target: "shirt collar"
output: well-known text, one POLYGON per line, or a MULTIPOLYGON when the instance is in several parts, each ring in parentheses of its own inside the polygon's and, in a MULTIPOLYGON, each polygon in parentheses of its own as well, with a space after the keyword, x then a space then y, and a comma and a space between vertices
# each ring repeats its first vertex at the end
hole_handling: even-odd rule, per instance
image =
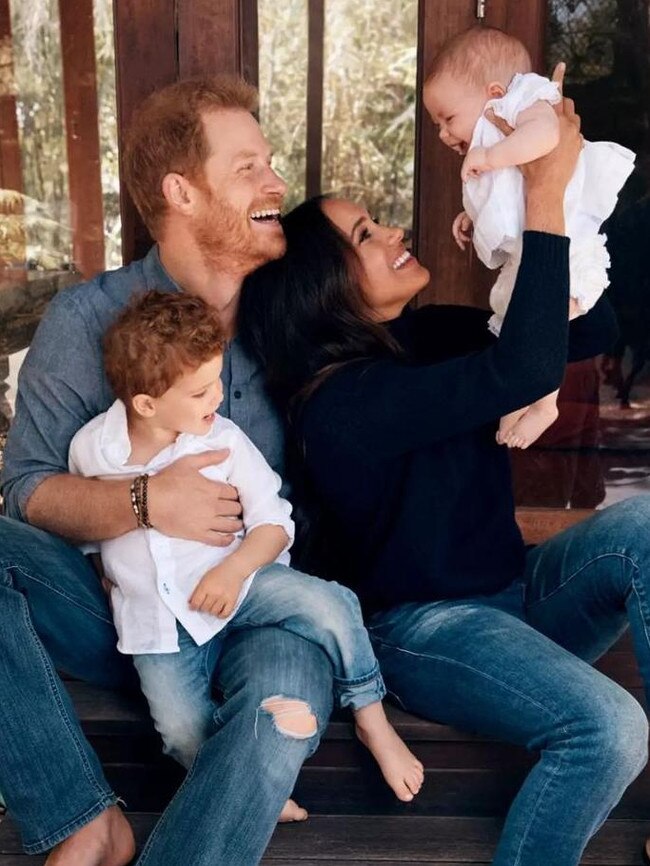
POLYGON ((177 284, 165 269, 160 259, 160 254, 158 245, 154 244, 149 251, 143 260, 142 268, 147 290, 156 290, 164 292, 172 292, 176 293, 182 291, 181 287, 177 284))
POLYGON ((127 462, 131 452, 131 446, 129 438, 125 403, 118 398, 107 411, 102 428, 100 443, 100 449, 112 464, 121 466, 127 462))

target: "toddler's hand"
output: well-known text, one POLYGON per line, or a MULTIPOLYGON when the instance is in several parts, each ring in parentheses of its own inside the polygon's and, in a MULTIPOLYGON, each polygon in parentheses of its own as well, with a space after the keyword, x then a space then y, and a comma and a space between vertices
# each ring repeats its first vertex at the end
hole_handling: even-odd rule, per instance
POLYGON ((230 568, 229 568, 226 560, 206 573, 196 587, 189 600, 189 605, 192 610, 204 612, 220 618, 226 618, 233 612, 243 583, 245 579, 230 568))
POLYGON ((492 170, 494 167, 490 162, 488 149, 484 147, 475 147, 468 152, 463 162, 461 169, 461 178, 464 183, 471 177, 477 177, 484 172, 492 170))
POLYGON ((461 211, 454 220, 452 226, 452 233, 455 240, 460 249, 464 251, 467 243, 469 243, 471 239, 472 220, 465 211, 461 211))

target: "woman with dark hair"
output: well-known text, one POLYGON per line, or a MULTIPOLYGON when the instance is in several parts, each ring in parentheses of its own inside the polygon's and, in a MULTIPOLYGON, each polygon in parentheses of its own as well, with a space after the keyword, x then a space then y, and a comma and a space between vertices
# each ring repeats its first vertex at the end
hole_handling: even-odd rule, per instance
POLYGON ((531 550, 526 550, 515 521, 507 450, 494 441, 499 417, 559 387, 568 354, 574 360, 600 353, 614 337, 615 327, 606 301, 568 327, 568 239, 564 237, 563 194, 580 149, 579 123, 569 102, 564 104, 560 144, 554 153, 523 167, 527 191, 527 227, 517 282, 499 340, 489 335, 486 312, 462 307, 429 306, 409 311, 407 304, 427 282, 430 275, 404 247, 402 231, 376 225, 362 206, 335 199, 311 199, 284 218, 288 252, 247 279, 242 296, 240 331, 266 368, 271 393, 286 412, 299 471, 294 471, 318 535, 337 570, 330 572, 358 592, 389 692, 398 705, 427 718, 508 741, 542 752, 511 807, 494 864, 576 866, 587 842, 647 760, 647 722, 633 697, 588 665, 611 645, 631 620, 642 672, 650 682, 650 540, 650 497, 623 502, 531 550))

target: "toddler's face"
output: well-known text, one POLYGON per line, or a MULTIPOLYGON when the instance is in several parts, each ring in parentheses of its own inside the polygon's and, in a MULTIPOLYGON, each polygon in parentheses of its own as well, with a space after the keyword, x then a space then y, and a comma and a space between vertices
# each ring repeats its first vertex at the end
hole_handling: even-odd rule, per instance
POLYGON ((433 122, 439 129, 439 137, 443 143, 461 155, 465 155, 469 148, 474 128, 484 109, 485 104, 489 99, 487 87, 477 87, 443 73, 426 86, 424 92, 424 104, 433 122))
POLYGON ((192 371, 187 371, 160 397, 155 399, 155 418, 159 426, 177 433, 191 433, 197 435, 204 435, 209 431, 214 421, 214 416, 223 398, 223 392, 221 380, 222 356, 219 355, 192 371))

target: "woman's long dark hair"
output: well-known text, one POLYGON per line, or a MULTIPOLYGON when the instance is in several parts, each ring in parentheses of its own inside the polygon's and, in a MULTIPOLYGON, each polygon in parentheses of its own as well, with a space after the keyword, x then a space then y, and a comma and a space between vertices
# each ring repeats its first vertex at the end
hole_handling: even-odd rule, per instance
POLYGON ((292 561, 305 570, 326 577, 341 579, 345 564, 337 561, 335 545, 330 544, 337 518, 325 511, 305 472, 303 447, 296 434, 296 420, 305 401, 324 380, 343 365, 361 359, 394 357, 400 355, 400 348, 383 327, 372 320, 359 283, 360 267, 354 247, 322 212, 322 196, 302 203, 282 220, 288 248, 284 257, 263 266, 245 280, 239 308, 239 334, 249 352, 255 356, 264 370, 270 392, 289 424, 286 459, 286 473, 291 484, 297 535, 292 552, 292 561))
POLYGON ((399 355, 399 348, 384 328, 372 320, 359 283, 360 266, 353 246, 324 214, 322 208, 323 197, 319 196, 308 200, 293 210, 282 220, 287 242, 286 255, 264 265, 244 280, 239 310, 239 332, 248 349, 259 361, 264 369, 270 391, 279 404, 286 408, 310 394, 319 383, 342 364, 362 358, 378 358, 399 355))

